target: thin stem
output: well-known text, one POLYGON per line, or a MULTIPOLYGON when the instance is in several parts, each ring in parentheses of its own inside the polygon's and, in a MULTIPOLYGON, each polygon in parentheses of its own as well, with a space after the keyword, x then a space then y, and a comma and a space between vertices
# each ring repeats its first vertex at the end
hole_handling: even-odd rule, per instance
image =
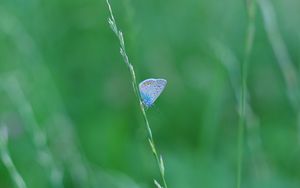
MULTIPOLYGON (((48 90, 48 97, 52 97, 47 101, 39 102, 51 109, 48 119, 50 121, 54 120, 55 122, 51 124, 50 128, 52 131, 48 138, 52 141, 56 142, 60 144, 54 144, 55 150, 53 153, 59 158, 56 161, 65 163, 66 170, 68 170, 71 176, 72 180, 76 182, 78 187, 88 187, 89 183, 89 176, 93 176, 92 171, 85 160, 84 155, 80 153, 80 149, 76 146, 77 140, 73 127, 74 127, 65 113, 65 109, 63 105, 61 97, 50 73, 49 70, 45 64, 44 59, 36 44, 33 37, 27 31, 19 19, 8 11, 0 7, 0 31, 6 35, 13 43, 16 47, 17 51, 23 58, 25 63, 21 63, 18 71, 7 73, 9 76, 19 72, 23 78, 29 78, 29 80, 35 80, 34 85, 35 85, 34 89, 45 89, 42 87, 47 86, 48 90), (63 152, 60 148, 64 148, 63 152), (12 26, 15 29, 11 29, 12 26)), ((64 172, 61 165, 61 172, 64 172)), ((57 187, 55 184, 53 187, 57 187)))
POLYGON ((246 121, 246 106, 247 78, 247 70, 249 59, 251 52, 253 44, 255 32, 255 0, 247 0, 248 22, 246 38, 245 46, 245 50, 244 61, 242 62, 241 71, 241 82, 240 103, 240 114, 238 132, 238 150, 237 171, 237 188, 241 188, 242 174, 243 153, 244 139, 244 132, 246 121))
MULTIPOLYGON (((245 132, 247 132, 247 141, 250 151, 251 157, 254 163, 252 168, 255 169, 255 173, 256 177, 260 180, 264 178, 268 175, 268 167, 264 152, 262 146, 260 134, 260 121, 258 116, 255 112, 251 105, 249 92, 247 89, 246 96, 246 102, 245 106, 246 110, 246 115, 245 132)), ((241 74, 239 68, 239 62, 236 56, 232 50, 227 46, 219 42, 215 41, 212 45, 221 62, 226 70, 228 74, 230 82, 234 91, 234 95, 236 100, 239 105, 240 103, 240 82, 241 74)))
MULTIPOLYGON (((147 116, 145 107, 143 104, 141 96, 139 91, 134 69, 132 65, 129 61, 129 59, 126 52, 123 34, 118 28, 115 20, 111 6, 109 2, 109 0, 106 0, 109 9, 110 15, 108 22, 113 32, 115 33, 119 40, 120 46, 120 53, 122 56, 125 63, 128 67, 131 75, 131 78, 133 89, 138 99, 140 108, 144 119, 148 135, 148 140, 150 145, 156 161, 160 171, 162 181, 163 181, 164 188, 168 188, 165 178, 164 167, 163 159, 162 157, 157 151, 153 137, 152 132, 147 116)), ((155 180, 154 179, 155 184, 158 188, 163 187, 155 180)))
POLYGON ((50 150, 47 143, 47 137, 45 133, 40 128, 34 115, 32 107, 30 103, 28 102, 16 76, 10 76, 4 80, 4 88, 11 100, 15 105, 21 116, 24 119, 27 130, 31 134, 35 148, 37 149, 37 159, 40 164, 49 174, 49 180, 53 187, 58 188, 64 188, 63 181, 63 173, 59 167, 58 167, 50 150))
POLYGON ((298 141, 300 144, 300 90, 299 72, 293 63, 289 53, 288 49, 280 32, 276 16, 276 13, 272 1, 268 0, 258 0, 258 5, 262 14, 264 26, 266 33, 277 60, 278 65, 283 75, 286 86, 286 91, 290 104, 294 110, 297 114, 298 141))
POLYGON ((8 137, 8 131, 6 126, 5 125, 1 125, 0 130, 0 153, 1 159, 4 165, 7 169, 13 181, 18 188, 25 188, 27 187, 23 178, 18 171, 11 157, 7 147, 8 137))

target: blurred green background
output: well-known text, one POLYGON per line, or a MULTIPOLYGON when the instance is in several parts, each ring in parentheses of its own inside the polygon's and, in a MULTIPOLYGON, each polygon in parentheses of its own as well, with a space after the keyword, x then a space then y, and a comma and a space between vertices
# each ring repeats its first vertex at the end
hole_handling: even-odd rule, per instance
MULTIPOLYGON (((105 0, 0 0, 0 125, 8 127, 8 149, 13 162, 29 188, 53 187, 154 188, 153 178, 160 180, 158 170, 147 140, 147 134, 137 100, 132 89, 129 72, 120 55, 118 41, 107 23, 109 13, 105 0)), ((240 78, 240 65, 244 58, 246 34, 248 21, 246 1, 234 0, 221 1, 217 0, 167 0, 163 1, 111 0, 116 20, 124 35, 129 58, 135 69, 138 81, 148 78, 164 78, 168 80, 168 85, 153 107, 147 111, 157 145, 165 160, 166 176, 170 188, 231 188, 236 186, 237 168, 238 102, 240 78)), ((248 68, 248 94, 247 123, 245 135, 242 181, 242 188, 262 187, 295 188, 300 186, 300 145, 299 106, 300 25, 299 18, 300 0, 258 0, 255 22, 256 32, 248 68)), ((2 159, 0 166, 0 188, 10 188, 15 186, 3 161, 3 143, 1 144, 2 159)))

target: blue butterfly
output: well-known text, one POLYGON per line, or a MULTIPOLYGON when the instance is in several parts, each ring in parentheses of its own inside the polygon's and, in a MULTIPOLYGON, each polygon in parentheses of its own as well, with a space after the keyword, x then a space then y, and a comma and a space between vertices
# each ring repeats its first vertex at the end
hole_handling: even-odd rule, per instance
POLYGON ((164 79, 156 79, 150 78, 152 79, 147 79, 143 81, 139 84, 139 89, 143 104, 144 104, 144 106, 148 108, 151 107, 156 100, 160 95, 164 89, 167 83, 168 82, 164 79))

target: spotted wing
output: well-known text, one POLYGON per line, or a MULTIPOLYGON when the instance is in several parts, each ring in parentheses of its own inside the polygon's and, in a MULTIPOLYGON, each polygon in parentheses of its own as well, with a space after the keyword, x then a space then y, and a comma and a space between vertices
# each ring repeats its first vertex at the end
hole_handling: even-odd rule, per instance
POLYGON ((143 102, 146 107, 150 107, 156 100, 160 95, 164 89, 167 83, 168 82, 164 79, 148 79, 143 81, 139 84, 139 88, 140 92, 143 102))

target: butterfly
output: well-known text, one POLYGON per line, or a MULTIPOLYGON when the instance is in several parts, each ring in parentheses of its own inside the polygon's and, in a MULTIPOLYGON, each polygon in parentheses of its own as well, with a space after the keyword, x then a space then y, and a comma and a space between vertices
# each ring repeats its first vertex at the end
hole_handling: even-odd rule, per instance
POLYGON ((142 100, 143 103, 146 108, 148 108, 152 106, 156 100, 160 95, 164 89, 167 83, 168 82, 164 79, 155 79, 151 78, 143 81, 139 84, 139 89, 142 100))

